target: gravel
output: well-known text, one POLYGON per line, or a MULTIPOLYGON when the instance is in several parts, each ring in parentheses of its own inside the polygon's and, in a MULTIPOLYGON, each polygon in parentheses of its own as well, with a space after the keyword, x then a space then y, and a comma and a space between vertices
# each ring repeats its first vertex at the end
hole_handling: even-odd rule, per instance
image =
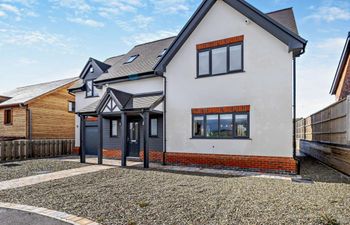
MULTIPOLYGON (((350 185, 340 180, 308 183, 298 183, 282 180, 246 177, 221 177, 192 175, 149 170, 113 168, 108 170, 48 182, 32 186, 10 190, 0 192, 1 201, 44 207, 69 213, 88 218, 106 225, 124 224, 133 225, 139 224, 146 225, 151 224, 188 225, 207 224, 212 225, 227 224, 325 224, 332 220, 341 224, 350 224, 350 185)), ((329 170, 329 174, 325 174, 331 176, 332 170, 319 164, 325 171, 329 170)))
POLYGON ((1 163, 0 166, 0 181, 8 180, 13 179, 29 176, 43 174, 52 172, 81 167, 87 165, 74 162, 68 162, 59 160, 51 159, 37 159, 35 160, 17 161, 13 162, 1 163))

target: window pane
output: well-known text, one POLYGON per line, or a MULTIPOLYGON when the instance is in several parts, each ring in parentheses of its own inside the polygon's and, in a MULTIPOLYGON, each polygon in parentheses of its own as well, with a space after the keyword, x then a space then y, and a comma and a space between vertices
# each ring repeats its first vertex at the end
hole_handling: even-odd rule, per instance
POLYGON ((193 120, 193 136, 204 136, 204 116, 195 116, 193 120))
POLYGON ((204 51, 206 52, 200 52, 198 56, 198 75, 208 75, 209 73, 209 51, 204 51))
POLYGON ((212 52, 212 74, 216 74, 225 73, 227 72, 227 49, 226 47, 222 47, 222 48, 213 49, 212 52))
POLYGON ((157 124, 158 126, 158 121, 155 117, 154 119, 151 119, 151 136, 156 136, 158 135, 157 124))
POLYGON ((118 134, 118 121, 116 120, 112 120, 112 125, 111 129, 112 133, 112 136, 117 136, 118 134))
POLYGON ((218 115, 207 115, 206 126, 206 136, 209 137, 217 137, 219 136, 218 123, 218 115))
POLYGON ((87 81, 87 91, 86 89, 87 93, 87 96, 92 96, 93 92, 93 91, 92 87, 93 89, 92 82, 93 81, 87 81))
POLYGON ((220 117, 220 137, 227 138, 232 138, 233 136, 233 127, 232 118, 233 118, 232 114, 221 114, 220 117))
POLYGON ((235 133, 236 137, 248 137, 248 115, 246 114, 242 114, 240 115, 235 115, 235 133))
POLYGON ((242 68, 242 45, 240 44, 241 45, 231 46, 230 49, 230 71, 241 70, 242 68))

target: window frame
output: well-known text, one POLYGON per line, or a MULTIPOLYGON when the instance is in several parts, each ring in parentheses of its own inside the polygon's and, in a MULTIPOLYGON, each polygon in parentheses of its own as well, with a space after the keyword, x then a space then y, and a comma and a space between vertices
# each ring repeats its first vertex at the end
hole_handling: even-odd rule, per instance
POLYGON ((13 124, 13 109, 11 108, 9 109, 4 109, 4 117, 3 124, 6 126, 12 126, 13 124), (10 111, 10 122, 8 122, 8 117, 7 112, 10 111))
POLYGON ((75 102, 73 101, 68 101, 68 112, 71 113, 75 113, 75 102), (70 109, 70 104, 72 104, 72 109, 70 109))
POLYGON ((86 98, 89 98, 98 97, 95 92, 94 79, 90 79, 85 81, 86 85, 86 87, 89 87, 88 86, 88 82, 91 82, 92 84, 92 88, 91 93, 93 94, 89 95, 88 94, 87 88, 86 88, 85 93, 86 91, 86 98))
POLYGON ((119 134, 118 129, 118 124, 119 124, 117 119, 111 119, 110 122, 110 137, 114 138, 118 137, 119 134), (116 131, 116 135, 113 134, 113 121, 116 121, 116 126, 117 130, 116 131))
POLYGON ((156 117, 151 117, 149 121, 149 137, 151 137, 155 138, 159 137, 158 124, 158 118, 156 117), (156 126, 156 133, 157 133, 156 135, 152 135, 152 120, 153 120, 155 119, 157 121, 156 126))
POLYGON ((241 42, 238 42, 226 45, 222 45, 214 47, 197 50, 197 69, 196 78, 211 77, 216 76, 227 75, 235 73, 239 73, 244 72, 244 41, 239 41, 241 42), (226 47, 226 72, 223 73, 213 74, 212 67, 212 50, 215 49, 223 48, 226 47), (234 70, 230 70, 230 47, 234 46, 238 46, 239 44, 241 47, 241 69, 234 70), (199 75, 199 54, 203 52, 209 52, 209 74, 207 74, 199 75))
POLYGON ((197 114, 192 114, 192 121, 191 126, 192 132, 191 136, 193 137, 190 139, 205 139, 224 140, 230 140, 241 139, 245 140, 250 139, 250 112, 238 112, 228 113, 222 112, 224 113, 217 113, 197 114), (233 125, 232 129, 232 136, 230 137, 224 137, 220 136, 220 123, 221 115, 228 115, 228 114, 232 115, 232 121, 233 125), (247 136, 245 137, 238 137, 236 136, 235 127, 234 127, 236 122, 235 119, 235 115, 247 115, 248 124, 247 129, 247 136), (218 115, 218 126, 219 136, 217 137, 208 137, 207 134, 207 115, 218 115), (203 116, 204 118, 204 122, 203 120, 204 126, 204 135, 202 136, 194 136, 194 126, 193 128, 194 122, 194 117, 196 117, 197 116, 203 116))
POLYGON ((124 64, 128 64, 134 62, 140 55, 139 54, 135 54, 135 55, 128 56, 130 57, 127 59, 128 60, 124 62, 124 64), (129 60, 132 59, 131 61, 129 60))

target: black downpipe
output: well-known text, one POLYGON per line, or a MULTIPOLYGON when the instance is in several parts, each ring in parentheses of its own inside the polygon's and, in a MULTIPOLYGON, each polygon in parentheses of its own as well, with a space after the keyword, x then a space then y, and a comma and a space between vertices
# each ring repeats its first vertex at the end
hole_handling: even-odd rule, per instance
POLYGON ((300 161, 296 155, 296 80, 296 57, 293 57, 293 157, 295 161, 296 159, 297 165, 297 174, 300 175, 300 161))
POLYGON ((163 76, 164 82, 164 92, 163 109, 163 154, 162 165, 166 165, 166 109, 167 91, 167 80, 165 76, 163 76))

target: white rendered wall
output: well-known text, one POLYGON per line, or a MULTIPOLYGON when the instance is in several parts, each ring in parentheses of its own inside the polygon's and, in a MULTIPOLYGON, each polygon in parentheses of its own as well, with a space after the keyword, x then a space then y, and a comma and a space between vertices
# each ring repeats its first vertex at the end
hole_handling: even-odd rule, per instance
POLYGON ((246 24, 244 16, 222 1, 217 1, 213 7, 191 35, 166 68, 167 86, 167 152, 180 152, 239 155, 280 156, 292 157, 292 54, 288 52, 288 47, 265 30, 254 23, 246 24), (219 140, 191 139, 192 125, 191 108, 199 108, 229 106, 237 105, 251 105, 250 120, 250 140, 219 140), (244 68, 245 72, 227 75, 196 79, 196 44, 232 37, 244 34, 244 68))

